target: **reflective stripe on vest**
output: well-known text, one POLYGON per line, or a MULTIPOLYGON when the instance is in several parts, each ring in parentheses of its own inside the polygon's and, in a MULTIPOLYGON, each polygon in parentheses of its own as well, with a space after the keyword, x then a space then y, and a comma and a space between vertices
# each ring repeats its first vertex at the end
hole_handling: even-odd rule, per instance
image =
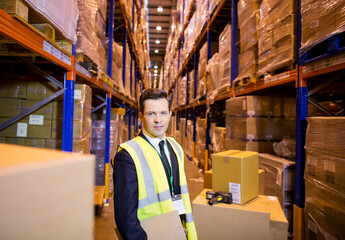
POLYGON ((144 199, 139 199, 138 208, 140 209, 145 207, 151 204, 163 201, 165 201, 171 198, 170 191, 170 190, 165 191, 161 193, 156 193, 155 186, 151 170, 142 149, 136 141, 131 140, 126 143, 127 144, 135 151, 140 161, 141 166, 143 175, 144 177, 144 181, 147 194, 147 197, 143 198, 144 199))

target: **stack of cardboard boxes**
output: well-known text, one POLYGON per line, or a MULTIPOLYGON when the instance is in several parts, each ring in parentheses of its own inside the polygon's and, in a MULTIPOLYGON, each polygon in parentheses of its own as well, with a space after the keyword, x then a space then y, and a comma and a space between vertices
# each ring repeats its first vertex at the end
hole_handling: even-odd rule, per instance
POLYGON ((345 234, 344 224, 345 218, 345 173, 345 145, 343 139, 345 131, 345 117, 309 117, 306 138, 306 158, 305 181, 306 202, 305 209, 305 227, 306 239, 345 239, 345 234))
MULTIPOLYGON (((17 122, 0 131, 1 142, 37 147, 55 149, 61 149, 62 141, 63 109, 63 104, 62 97, 45 105, 17 122)), ((5 81, 1 86, 1 94, 0 103, 4 106, 0 112, 1 124, 13 117, 38 103, 56 91, 56 87, 46 81, 15 82, 5 81)), ((73 152, 80 153, 89 153, 91 142, 91 89, 88 85, 75 84, 74 101, 73 139, 73 152)))
POLYGON ((208 205, 206 198, 206 191, 211 189, 204 189, 202 193, 192 202, 194 219, 199 239, 287 239, 287 234, 288 224, 280 205, 277 197, 273 196, 269 196, 259 195, 258 153, 246 151, 229 150, 224 152, 218 153, 212 155, 213 168, 212 176, 212 191, 232 192, 232 204, 224 203, 216 203, 212 206, 208 205))

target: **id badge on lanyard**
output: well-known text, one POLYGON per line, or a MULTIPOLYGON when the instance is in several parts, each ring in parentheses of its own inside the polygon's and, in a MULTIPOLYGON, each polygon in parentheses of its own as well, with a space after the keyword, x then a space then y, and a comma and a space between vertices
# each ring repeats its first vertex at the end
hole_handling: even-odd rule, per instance
POLYGON ((173 209, 178 211, 179 215, 186 214, 186 212, 181 195, 174 195, 170 198, 172 198, 173 209))

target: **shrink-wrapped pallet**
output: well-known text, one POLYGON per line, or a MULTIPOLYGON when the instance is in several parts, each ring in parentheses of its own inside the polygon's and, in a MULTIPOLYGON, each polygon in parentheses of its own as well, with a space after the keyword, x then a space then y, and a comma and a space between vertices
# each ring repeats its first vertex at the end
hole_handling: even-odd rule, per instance
POLYGON ((225 142, 226 132, 226 128, 222 127, 217 127, 215 123, 212 123, 210 129, 210 141, 212 146, 212 150, 214 154, 215 153, 221 152, 225 150, 225 142))
POLYGON ((196 135, 195 154, 195 160, 194 160, 200 167, 204 166, 205 153, 206 135, 206 121, 205 119, 197 118, 196 123, 196 135))
POLYGON ((188 157, 192 157, 193 154, 192 150, 193 152, 193 121, 191 120, 187 120, 187 136, 186 147, 185 151, 188 157))
POLYGON ((212 56, 212 57, 208 62, 206 69, 207 74, 208 72, 207 83, 207 89, 208 93, 209 93, 219 88, 219 54, 217 53, 212 56))
POLYGON ((258 54, 259 52, 258 73, 261 75, 269 74, 275 71, 286 68, 288 70, 291 68, 296 58, 295 54, 296 48, 296 27, 295 23, 296 19, 296 8, 294 2, 289 0, 279 1, 267 0, 263 0, 260 7, 260 19, 258 29, 258 54))
POLYGON ((228 24, 220 35, 219 38, 219 86, 222 87, 225 85, 230 84, 231 76, 231 26, 232 25, 228 24))
POLYGON ((302 0, 301 3, 302 27, 302 32, 301 47, 300 52, 302 54, 314 46, 326 39, 332 36, 345 30, 345 2, 341 0, 330 1, 312 0, 302 0))
POLYGON ((275 156, 270 154, 260 153, 259 156, 259 169, 264 169, 264 195, 274 196, 278 197, 278 199, 286 217, 289 222, 289 232, 292 232, 292 226, 293 220, 292 216, 294 200, 294 186, 295 176, 294 178, 295 170, 295 162, 288 159, 283 158, 275 156))

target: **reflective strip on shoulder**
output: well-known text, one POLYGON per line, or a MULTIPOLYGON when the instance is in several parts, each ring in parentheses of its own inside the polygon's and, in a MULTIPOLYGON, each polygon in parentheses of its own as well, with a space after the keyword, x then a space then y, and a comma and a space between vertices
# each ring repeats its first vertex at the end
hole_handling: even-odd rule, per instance
POLYGON ((129 145, 135 152, 140 162, 145 184, 146 192, 147 197, 140 199, 139 200, 138 208, 140 209, 157 202, 167 200, 171 198, 169 190, 163 192, 158 194, 155 189, 155 185, 150 167, 144 154, 142 149, 138 143, 138 142, 132 140, 125 143, 129 145))
POLYGON ((181 160, 182 158, 183 160, 182 156, 183 158, 182 153, 180 147, 176 142, 175 139, 168 137, 167 139, 169 140, 169 144, 170 143, 173 145, 177 152, 181 160))

